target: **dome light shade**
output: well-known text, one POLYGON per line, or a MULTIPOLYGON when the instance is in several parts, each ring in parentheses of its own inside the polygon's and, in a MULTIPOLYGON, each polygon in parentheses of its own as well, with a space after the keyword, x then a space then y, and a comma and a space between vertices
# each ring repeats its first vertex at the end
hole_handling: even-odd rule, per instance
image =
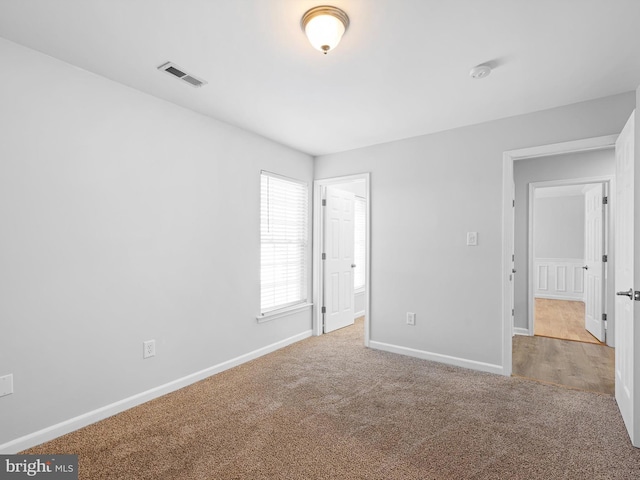
POLYGON ((335 7, 329 6, 318 6, 307 11, 303 16, 301 22, 302 27, 312 46, 326 54, 329 50, 333 50, 339 43, 349 24, 349 18, 345 12, 335 7))

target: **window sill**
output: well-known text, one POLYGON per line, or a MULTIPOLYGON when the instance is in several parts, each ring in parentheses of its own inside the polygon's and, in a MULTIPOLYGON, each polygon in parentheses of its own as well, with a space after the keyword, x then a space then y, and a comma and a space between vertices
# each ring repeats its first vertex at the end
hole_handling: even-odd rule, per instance
POLYGON ((304 303, 297 305, 293 306, 283 309, 265 313, 257 316, 256 318, 258 323, 264 323, 285 316, 291 315, 305 310, 313 306, 313 303, 304 303))

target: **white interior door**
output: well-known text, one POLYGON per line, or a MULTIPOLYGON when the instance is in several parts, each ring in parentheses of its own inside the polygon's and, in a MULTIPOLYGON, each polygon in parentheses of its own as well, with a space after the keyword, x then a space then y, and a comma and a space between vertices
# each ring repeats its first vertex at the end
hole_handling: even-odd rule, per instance
POLYGON ((625 126, 616 143, 616 203, 615 226, 615 289, 617 293, 615 304, 616 321, 615 336, 615 397, 633 445, 640 446, 640 423, 638 416, 640 409, 634 404, 638 399, 634 394, 634 388, 637 384, 635 377, 639 372, 634 368, 635 359, 634 340, 634 308, 636 303, 633 299, 634 280, 634 144, 634 112, 625 126))
POLYGON ((604 273, 604 267, 603 256, 604 252, 603 201, 603 184, 597 184, 589 188, 585 193, 585 255, 584 276, 585 322, 585 329, 603 343, 605 339, 605 333, 604 322, 602 318, 603 311, 604 273))
POLYGON ((354 289, 353 285, 354 251, 354 213, 355 195, 349 192, 327 187, 326 192, 326 205, 324 209, 325 224, 324 247, 324 283, 323 287, 324 297, 324 329, 325 333, 350 325, 354 323, 354 289))
MULTIPOLYGON (((516 272, 515 265, 515 249, 512 241, 511 250, 511 272, 509 276, 510 286, 511 315, 511 336, 513 337, 515 333, 515 276, 516 272)), ((511 194, 512 198, 511 219, 512 225, 515 225, 515 181, 512 181, 512 187, 511 194)), ((533 327, 531 330, 533 331, 533 327)))

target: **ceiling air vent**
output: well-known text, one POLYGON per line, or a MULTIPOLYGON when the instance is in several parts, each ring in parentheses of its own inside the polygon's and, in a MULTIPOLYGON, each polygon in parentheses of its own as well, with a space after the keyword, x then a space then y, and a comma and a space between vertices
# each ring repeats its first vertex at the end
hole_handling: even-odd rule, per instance
POLYGON ((168 62, 158 67, 158 70, 162 71, 176 77, 194 87, 200 87, 208 83, 207 82, 192 75, 187 73, 182 69, 176 65, 170 62, 168 62))

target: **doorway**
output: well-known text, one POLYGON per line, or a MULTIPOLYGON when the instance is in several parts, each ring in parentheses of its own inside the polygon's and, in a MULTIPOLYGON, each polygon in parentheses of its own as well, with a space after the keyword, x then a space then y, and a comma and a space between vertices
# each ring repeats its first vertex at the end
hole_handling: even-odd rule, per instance
POLYGON ((515 232, 514 223, 514 163, 519 160, 571 152, 580 152, 614 148, 616 171, 615 175, 616 185, 611 199, 617 207, 612 222, 615 234, 614 243, 616 247, 615 272, 613 285, 615 302, 616 323, 615 332, 615 398, 633 446, 640 447, 640 423, 638 414, 640 403, 635 391, 640 383, 638 356, 636 352, 640 337, 634 329, 634 318, 639 316, 640 309, 635 301, 640 301, 640 292, 634 289, 634 282, 638 275, 639 267, 636 231, 639 227, 633 212, 638 210, 639 197, 636 193, 640 185, 640 179, 635 168, 639 154, 636 146, 638 134, 635 118, 638 112, 634 110, 619 135, 611 135, 503 152, 503 210, 502 284, 503 374, 511 376, 513 369, 513 358, 512 343, 514 331, 513 287, 514 277, 512 271, 515 232))
MULTIPOLYGON (((515 310, 523 310, 514 303, 515 280, 518 275, 518 264, 514 265, 515 239, 515 210, 516 198, 514 184, 514 162, 530 159, 541 159, 553 155, 559 155, 564 153, 585 152, 614 148, 618 135, 608 135, 604 136, 580 140, 507 151, 503 153, 503 237, 502 260, 503 284, 502 291, 502 324, 503 340, 502 357, 503 373, 509 377, 512 373, 513 354, 512 349, 512 341, 514 333, 515 310)), ((520 269, 521 276, 524 269, 520 269)))
POLYGON ((370 188, 369 173, 318 180, 314 181, 313 206, 313 223, 314 227, 313 244, 313 297, 314 301, 313 334, 318 335, 353 323, 356 318, 364 317, 364 344, 369 347, 370 331, 369 297, 370 285, 370 188), (351 227, 342 229, 338 225, 348 225, 352 223, 351 227), (342 255, 350 248, 351 255, 342 255), (344 295, 349 297, 345 302, 344 295), (335 253, 341 249, 340 255, 335 253), (345 209, 346 204, 351 206, 345 209))
MULTIPOLYGON (((613 233, 610 227, 610 194, 614 176, 604 176, 529 183, 528 223, 528 291, 527 334, 591 343, 614 345, 613 334, 607 332, 608 323, 613 331, 613 318, 608 322, 608 312, 613 306, 607 300, 612 288, 613 271, 610 267, 609 257, 613 258, 613 247, 608 237, 613 233)), ((614 151, 608 151, 613 171, 614 151)))
POLYGON ((571 152, 518 161, 514 167, 515 197, 515 299, 513 351, 513 375, 595 392, 614 394, 614 351, 596 338, 604 340, 604 314, 610 312, 605 293, 605 285, 613 272, 607 272, 608 263, 603 262, 603 255, 614 253, 609 247, 607 222, 611 205, 605 198, 615 178, 615 155, 612 148, 571 152))

